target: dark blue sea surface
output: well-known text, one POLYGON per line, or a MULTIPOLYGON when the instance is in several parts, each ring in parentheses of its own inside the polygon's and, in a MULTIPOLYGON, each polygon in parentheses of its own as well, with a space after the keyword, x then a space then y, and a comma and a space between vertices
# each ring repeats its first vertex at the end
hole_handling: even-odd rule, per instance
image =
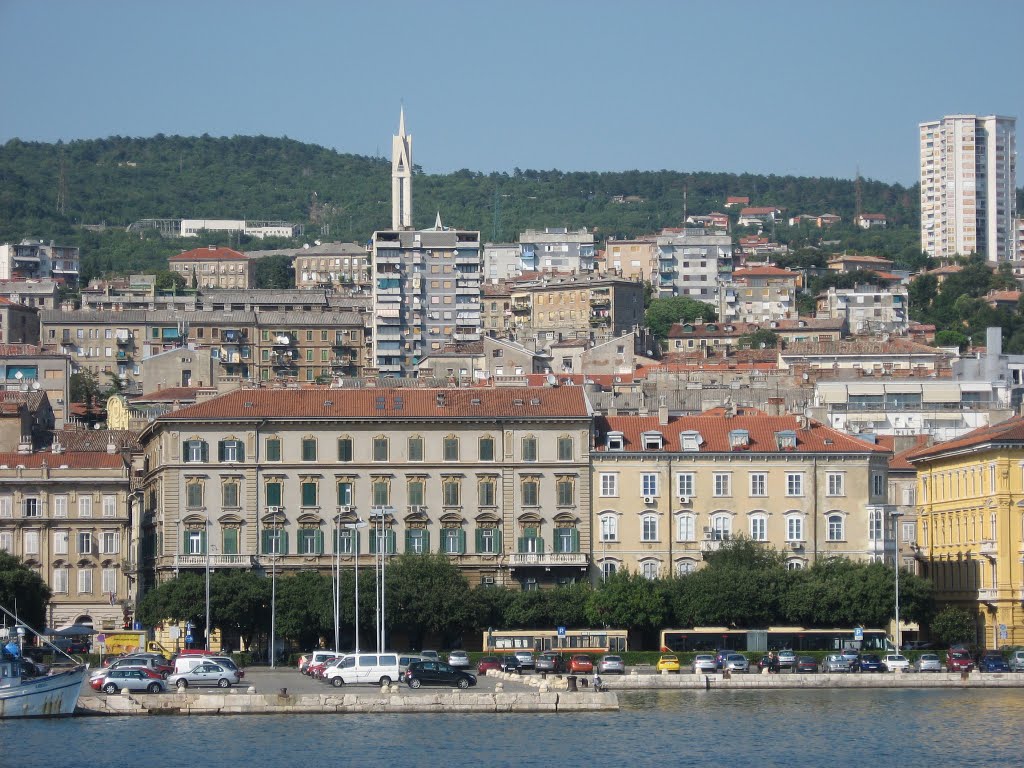
POLYGON ((1024 689, 964 690, 821 690, 621 692, 621 712, 597 714, 485 714, 331 715, 84 718, 0 722, 0 765, 4 768, 127 766, 131 768, 221 768, 376 766, 500 767, 651 766, 810 766, 1000 766, 1021 764, 1021 724, 1024 720, 1024 689))

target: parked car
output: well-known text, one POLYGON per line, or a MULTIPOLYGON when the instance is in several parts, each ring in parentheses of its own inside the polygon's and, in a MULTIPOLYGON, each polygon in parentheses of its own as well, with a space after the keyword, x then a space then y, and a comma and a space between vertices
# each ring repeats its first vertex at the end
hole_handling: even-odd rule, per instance
POLYGON ((477 670, 478 675, 486 675, 488 671, 494 671, 501 670, 501 662, 499 658, 495 656, 484 656, 478 661, 477 670))
POLYGON ((540 672, 554 673, 555 674, 563 672, 565 668, 565 662, 561 655, 556 653, 542 653, 536 657, 535 664, 535 671, 540 672))
POLYGON ((951 672, 955 672, 970 671, 974 666, 974 661, 970 651, 966 646, 952 646, 947 653, 947 669, 951 672))
POLYGON ((942 672, 942 664, 939 656, 934 653, 924 653, 916 660, 914 667, 917 672, 942 672))
POLYGON ((163 679, 158 676, 156 678, 152 677, 142 668, 123 667, 117 669, 107 670, 99 680, 100 684, 98 689, 108 694, 115 694, 123 690, 146 692, 154 694, 166 691, 166 685, 163 679))
POLYGON ((440 660, 439 653, 435 650, 422 650, 418 652, 420 656, 427 660, 440 660))
POLYGON ((1000 652, 986 652, 980 660, 978 667, 980 672, 1011 672, 1010 668, 1000 652))
POLYGON ((300 660, 299 671, 308 675, 310 674, 310 668, 315 665, 324 665, 328 662, 337 658, 342 655, 338 652, 317 650, 312 652, 307 656, 301 657, 306 659, 305 664, 300 660))
POLYGON ((826 673, 845 673, 850 671, 850 662, 839 654, 833 654, 826 657, 822 665, 822 671, 826 673))
POLYGON ((87 637, 57 637, 47 641, 50 645, 72 655, 88 654, 90 652, 91 642, 87 637))
POLYGON ((841 652, 841 656, 847 664, 850 671, 855 671, 859 663, 860 653, 854 649, 846 649, 841 652))
POLYGON ((657 672, 680 672, 680 663, 678 657, 674 655, 661 655, 656 665, 657 672))
POLYGON ((780 669, 793 668, 797 660, 795 652, 789 649, 785 649, 778 651, 777 656, 780 669))
POLYGON ((463 670, 456 668, 445 662, 426 660, 411 663, 404 674, 405 681, 409 687, 415 689, 425 685, 451 685, 463 689, 476 685, 477 680, 475 676, 463 670))
POLYGON ((884 671, 893 672, 898 669, 902 671, 909 671, 910 663, 906 657, 900 654, 887 654, 883 660, 884 671))
POLYGON ((858 667, 861 672, 881 672, 885 671, 882 661, 877 655, 871 654, 867 654, 860 657, 858 664, 858 667))
POLYGON ((516 651, 514 655, 519 659, 522 670, 535 670, 535 660, 533 654, 528 651, 516 651))
POLYGON ((227 656, 210 656, 208 660, 225 667, 236 672, 240 679, 244 679, 245 675, 244 671, 239 667, 231 657, 227 656))
POLYGON ((697 654, 692 663, 692 672, 695 674, 704 674, 715 673, 717 666, 714 654, 697 654))
POLYGON ((167 684, 175 686, 180 690, 193 686, 217 686, 223 688, 239 683, 240 679, 237 672, 209 661, 203 661, 188 671, 172 675, 167 680, 167 684))
POLYGON ((732 672, 741 673, 745 673, 749 671, 749 661, 743 654, 735 653, 727 655, 724 668, 732 672))
POLYGON ((933 643, 926 641, 912 641, 904 643, 903 647, 903 651, 925 650, 934 648, 933 643))
POLYGON ((116 669, 144 667, 157 673, 161 678, 166 679, 175 669, 161 657, 156 658, 139 656, 125 656, 112 661, 107 668, 111 670, 116 669))
POLYGON ((471 663, 467 652, 463 650, 453 650, 449 652, 447 663, 451 666, 458 669, 467 669, 471 667, 471 663))
POLYGON ((401 680, 404 672, 400 664, 400 655, 394 652, 374 653, 361 652, 346 655, 336 664, 331 666, 326 672, 325 679, 335 687, 340 687, 344 685, 363 684, 382 686, 401 680))
POLYGON ((1012 654, 1009 660, 1009 666, 1012 671, 1024 671, 1024 650, 1015 650, 1012 654))
POLYGON ((506 655, 501 658, 500 665, 500 671, 508 673, 522 674, 522 668, 520 660, 514 655, 506 655))
POLYGON ((600 674, 625 674, 625 665, 622 656, 607 654, 600 658, 597 664, 597 672, 600 674))
POLYGON ((593 662, 589 655, 582 654, 578 654, 571 657, 568 664, 568 672, 572 674, 590 674, 593 670, 593 662))
POLYGON ((819 670, 817 661, 814 657, 806 656, 800 656, 796 661, 793 670, 795 673, 808 674, 816 674, 819 670))

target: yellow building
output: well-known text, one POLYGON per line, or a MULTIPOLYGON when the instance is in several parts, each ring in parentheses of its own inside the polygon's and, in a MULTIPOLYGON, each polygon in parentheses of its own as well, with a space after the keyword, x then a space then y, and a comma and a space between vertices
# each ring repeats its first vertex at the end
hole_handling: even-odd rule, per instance
POLYGON ((917 556, 922 563, 922 574, 934 581, 937 603, 959 606, 977 615, 977 643, 988 648, 1024 644, 1024 566, 1021 561, 1024 537, 1024 417, 1016 417, 996 425, 975 430, 960 438, 916 451, 907 457, 917 470, 917 556))

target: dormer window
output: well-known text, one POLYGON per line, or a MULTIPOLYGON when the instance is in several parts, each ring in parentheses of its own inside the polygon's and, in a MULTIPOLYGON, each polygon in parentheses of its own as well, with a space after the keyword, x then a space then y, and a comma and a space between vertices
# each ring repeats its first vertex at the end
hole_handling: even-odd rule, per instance
POLYGON ((621 432, 608 432, 606 439, 606 443, 608 451, 624 451, 624 434, 621 432))
POLYGON ((642 436, 642 445, 644 451, 653 450, 661 450, 663 447, 664 440, 662 435, 657 432, 645 432, 642 436))
POLYGON ((775 436, 778 449, 782 451, 791 451, 795 450, 797 442, 796 437, 796 432, 792 430, 785 430, 783 431, 777 432, 775 436))
POLYGON ((680 433, 680 442, 681 450, 685 452, 698 452, 703 442, 703 438, 697 430, 688 430, 680 433))
POLYGON ((741 429, 734 429, 729 432, 729 440, 730 450, 747 450, 750 446, 749 430, 741 429))

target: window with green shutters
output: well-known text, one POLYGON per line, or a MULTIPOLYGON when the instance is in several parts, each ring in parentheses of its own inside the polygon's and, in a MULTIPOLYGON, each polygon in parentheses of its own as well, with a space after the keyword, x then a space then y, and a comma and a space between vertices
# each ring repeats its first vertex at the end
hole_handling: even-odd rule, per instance
POLYGON ((348 481, 342 481, 337 483, 337 504, 344 506, 352 506, 353 490, 353 484, 348 481))
POLYGON ((339 554, 348 555, 358 553, 359 549, 359 542, 358 531, 344 528, 335 531, 335 553, 339 554))
POLYGON ((496 482, 492 479, 485 479, 478 482, 478 506, 496 506, 496 482))
POLYGON ((308 462, 317 460, 317 443, 315 438, 303 438, 301 444, 301 460, 308 462))
POLYGON ((572 506, 575 502, 574 488, 575 484, 573 478, 563 477, 556 480, 556 488, 557 504, 560 506, 572 506))
POLYGON ((201 480, 190 480, 186 486, 186 507, 192 509, 197 509, 203 507, 203 485, 201 480))
POLYGON ((240 440, 232 439, 230 440, 223 440, 218 442, 218 460, 221 462, 240 462, 244 461, 244 443, 240 440))
POLYGON ((323 554, 323 531, 316 529, 300 529, 298 536, 298 553, 305 555, 318 555, 323 554))
POLYGON ((424 459, 424 441, 422 437, 418 436, 413 436, 408 439, 408 445, 409 461, 414 462, 422 462, 424 459))
POLYGON ((522 506, 538 506, 539 502, 539 480, 531 478, 523 481, 521 486, 522 502, 522 506))
POLYGON ((527 436, 522 439, 522 461, 527 462, 537 462, 537 441, 535 437, 527 436))
POLYGON ((378 529, 374 530, 371 529, 369 538, 370 546, 370 554, 376 554, 381 551, 387 554, 395 554, 396 550, 396 535, 394 530, 388 529, 382 532, 378 529))
POLYGON ((519 553, 542 553, 544 550, 544 544, 543 539, 539 537, 537 528, 525 528, 518 542, 518 549, 519 553))
POLYGON ((560 437, 558 440, 558 460, 563 461, 571 461, 573 458, 573 439, 570 437, 560 437))
POLYGON ((429 531, 424 529, 412 529, 406 531, 405 536, 406 540, 405 545, 405 552, 415 554, 424 554, 429 553, 429 531))
POLYGON ((573 528, 561 528, 556 530, 555 547, 555 551, 559 553, 579 553, 579 533, 577 529, 573 528))
POLYGON ((390 501, 389 486, 387 480, 381 479, 373 480, 372 489, 373 506, 389 506, 390 501))
POLYGON ((479 461, 494 461, 494 456, 495 442, 493 437, 487 436, 479 438, 479 461))
POLYGON ((389 455, 389 450, 388 439, 385 437, 374 437, 372 444, 373 461, 379 462, 388 461, 389 455))
POLYGON ((231 527, 222 529, 222 546, 223 554, 230 555, 235 555, 239 554, 239 529, 235 527, 231 527))
POLYGON ((288 554, 288 535, 287 531, 274 529, 266 529, 262 531, 262 537, 261 545, 263 554, 276 555, 284 555, 288 554))
POLYGON ((204 463, 208 462, 208 444, 202 440, 186 440, 183 444, 183 452, 182 450, 183 461, 187 463, 204 463))
POLYGON ((424 501, 425 481, 421 479, 415 479, 409 481, 407 485, 408 505, 420 506, 424 506, 424 501))
POLYGON ((307 507, 317 506, 317 482, 313 480, 306 480, 301 483, 301 499, 302 506, 307 507))
POLYGON ((239 482, 232 480, 224 482, 222 486, 222 507, 227 508, 235 508, 239 507, 239 482))
POLYGON ((459 441, 457 437, 453 436, 444 437, 443 444, 443 460, 449 462, 454 462, 459 460, 459 441))
POLYGON ((459 506, 461 503, 461 488, 459 480, 455 478, 449 478, 443 481, 443 504, 446 506, 459 506))
POLYGON ((281 440, 278 438, 268 438, 266 442, 266 461, 277 462, 281 460, 281 440))
POLYGON ((497 554, 501 552, 501 539, 500 530, 494 527, 480 528, 475 530, 476 548, 477 554, 497 554))
POLYGON ((338 461, 343 462, 351 462, 353 459, 353 440, 349 437, 342 437, 338 439, 338 461))
POLYGON ((280 507, 282 496, 282 484, 278 481, 266 482, 265 489, 265 502, 267 506, 271 506, 280 507))
POLYGON ((206 532, 202 530, 189 530, 184 532, 183 552, 190 555, 206 555, 206 532))
POLYGON ((465 553, 465 531, 461 529, 450 528, 443 531, 443 550, 445 554, 454 555, 460 555, 465 553))

